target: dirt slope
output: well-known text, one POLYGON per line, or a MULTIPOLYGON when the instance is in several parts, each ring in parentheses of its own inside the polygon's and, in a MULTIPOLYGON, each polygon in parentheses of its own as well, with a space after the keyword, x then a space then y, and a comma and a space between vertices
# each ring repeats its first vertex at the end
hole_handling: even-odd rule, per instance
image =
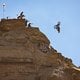
POLYGON ((46 36, 37 28, 33 27, 29 28, 27 27, 21 28, 22 27, 12 30, 4 31, 0 30, 0 80, 80 80, 80 70, 73 64, 71 59, 65 58, 63 55, 53 48, 51 47, 50 42, 46 36))

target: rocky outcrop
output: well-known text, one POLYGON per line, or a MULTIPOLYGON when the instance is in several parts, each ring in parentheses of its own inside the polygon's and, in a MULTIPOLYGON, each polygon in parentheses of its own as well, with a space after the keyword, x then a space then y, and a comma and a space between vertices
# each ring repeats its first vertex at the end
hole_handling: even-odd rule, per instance
POLYGON ((7 31, 0 30, 0 80, 65 80, 80 80, 80 70, 73 64, 71 59, 66 58, 60 53, 56 50, 50 45, 50 41, 48 39, 39 29, 40 28, 30 27, 30 28, 23 26, 19 28, 19 24, 17 28, 7 30, 4 28, 7 31))

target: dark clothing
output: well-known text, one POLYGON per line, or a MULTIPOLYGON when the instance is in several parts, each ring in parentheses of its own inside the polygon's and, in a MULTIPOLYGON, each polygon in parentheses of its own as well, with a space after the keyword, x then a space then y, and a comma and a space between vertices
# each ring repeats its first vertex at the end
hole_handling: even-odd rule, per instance
POLYGON ((26 24, 30 21, 26 20, 25 20, 25 26, 29 26, 26 24))
POLYGON ((25 17, 22 11, 19 16, 16 18, 20 19, 24 19, 22 18, 25 17))
POLYGON ((59 22, 55 25, 55 29, 59 32, 57 33, 60 33, 60 22, 59 22))
POLYGON ((31 23, 30 24, 29 22, 28 27, 31 27, 31 23))
POLYGON ((60 32, 60 27, 58 26, 56 26, 56 28, 58 32, 59 34, 60 32))

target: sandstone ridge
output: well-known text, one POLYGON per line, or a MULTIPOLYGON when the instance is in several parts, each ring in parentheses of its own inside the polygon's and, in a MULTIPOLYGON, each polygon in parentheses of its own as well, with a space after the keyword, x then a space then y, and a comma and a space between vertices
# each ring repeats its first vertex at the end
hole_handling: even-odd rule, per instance
POLYGON ((5 20, 1 20, 0 25, 0 80, 65 80, 80 80, 80 70, 73 64, 71 59, 67 58, 66 58, 60 53, 56 50, 50 45, 50 41, 48 39, 39 29, 40 28, 34 27, 29 27, 25 25, 25 19, 3 19, 5 20))

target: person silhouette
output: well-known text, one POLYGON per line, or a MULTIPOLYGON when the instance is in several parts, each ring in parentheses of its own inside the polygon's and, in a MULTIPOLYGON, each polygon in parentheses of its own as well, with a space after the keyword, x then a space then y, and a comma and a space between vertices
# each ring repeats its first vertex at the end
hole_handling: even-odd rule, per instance
POLYGON ((20 14, 21 17, 23 14, 23 10, 20 14))
POLYGON ((32 23, 29 23, 28 26, 28 28, 30 28, 32 23))
POLYGON ((60 23, 61 25, 60 21, 54 26, 54 30, 55 28, 58 32, 59 34, 60 32, 60 23))
POLYGON ((17 18, 18 19, 24 19, 22 18, 26 16, 23 14, 23 10, 17 18))
POLYGON ((25 22, 25 26, 28 26, 29 19, 28 21, 26 18, 25 22))

